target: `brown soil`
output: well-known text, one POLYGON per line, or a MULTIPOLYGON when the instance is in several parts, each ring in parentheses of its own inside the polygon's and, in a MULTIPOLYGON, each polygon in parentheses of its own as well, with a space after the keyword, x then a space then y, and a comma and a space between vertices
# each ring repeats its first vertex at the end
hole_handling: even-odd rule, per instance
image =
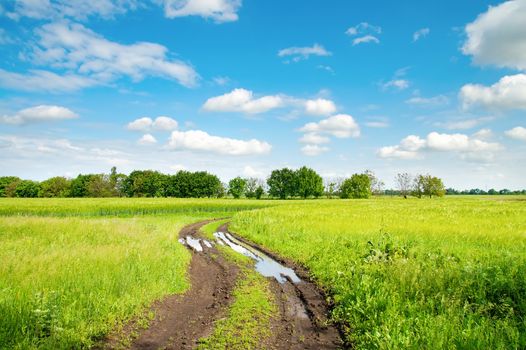
MULTIPOLYGON (((225 317, 229 305, 232 301, 231 292, 235 286, 239 271, 238 267, 221 256, 216 248, 207 248, 202 252, 192 251, 192 259, 189 269, 191 287, 185 294, 169 296, 151 306, 155 316, 148 329, 139 330, 129 349, 194 349, 198 344, 198 340, 212 333, 215 321, 225 317)), ((322 292, 310 281, 306 270, 288 261, 283 260, 263 248, 245 240, 236 235, 235 237, 247 244, 265 253, 281 263, 294 269, 303 281, 294 285, 291 281, 281 284, 274 279, 269 279, 273 293, 278 304, 279 313, 272 321, 272 336, 261 344, 261 349, 338 349, 344 347, 336 327, 329 324, 327 317, 329 309, 322 292)), ((199 228, 210 221, 205 221, 187 226, 181 230, 179 237, 193 236, 200 237, 199 228)), ((116 336, 109 336, 99 348, 121 348, 116 336)), ((137 327, 132 323, 124 328, 125 337, 137 331, 137 327)), ((221 230, 226 231, 227 227, 223 226, 221 230)))

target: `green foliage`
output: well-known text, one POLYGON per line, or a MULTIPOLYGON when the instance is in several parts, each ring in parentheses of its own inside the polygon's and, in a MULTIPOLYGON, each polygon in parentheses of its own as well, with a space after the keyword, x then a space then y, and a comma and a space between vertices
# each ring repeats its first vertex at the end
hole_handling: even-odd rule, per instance
POLYGON ((53 177, 41 182, 40 187, 39 197, 67 197, 70 195, 71 181, 64 177, 53 177))
POLYGON ((228 193, 232 195, 235 199, 238 199, 245 193, 247 182, 248 181, 240 177, 237 177, 230 180, 228 186, 228 193))
POLYGON ((14 197, 17 184, 21 181, 21 179, 17 177, 13 176, 3 176, 5 177, 0 177, 0 197, 14 197))
POLYGON ((309 268, 311 274, 323 287, 334 306, 331 318, 345 325, 345 338, 357 349, 526 349, 526 235, 526 207, 522 198, 507 200, 504 196, 495 198, 453 197, 438 201, 426 199, 377 198, 349 203, 334 200, 298 202, 255 211, 238 213, 234 216, 231 229, 246 238, 309 268))
POLYGON ((167 176, 157 171, 148 170, 142 171, 137 170, 130 173, 124 183, 124 191, 128 197, 161 197, 165 196, 167 180, 167 176))
POLYGON ((312 196, 317 198, 322 195, 324 190, 322 177, 318 174, 312 169, 303 166, 295 172, 297 187, 297 194, 304 199, 312 196))
POLYGON ((40 190, 40 184, 37 182, 29 180, 23 180, 19 182, 18 181, 15 191, 16 197, 25 198, 33 198, 38 197, 40 190))
POLYGON ((256 192, 259 185, 258 183, 258 179, 254 178, 248 178, 247 180, 246 178, 246 183, 245 196, 248 198, 253 199, 251 198, 256 198, 256 192))
POLYGON ((261 185, 257 187, 255 193, 255 198, 259 200, 260 199, 261 199, 264 193, 264 190, 262 186, 261 185))
POLYGON ((166 195, 170 197, 185 198, 222 197, 223 195, 224 189, 218 177, 207 172, 198 172, 180 171, 175 175, 169 176, 167 180, 166 195))
POLYGON ((369 198, 371 194, 371 186, 370 177, 366 174, 352 174, 351 178, 345 179, 340 188, 340 198, 369 198))
POLYGON ((430 175, 418 175, 414 181, 413 195, 419 198, 423 196, 427 196, 430 198, 434 196, 441 197, 445 195, 446 191, 443 183, 441 179, 437 177, 434 177, 430 175))
POLYGON ((287 197, 295 195, 297 186, 295 172, 288 168, 285 168, 277 170, 273 170, 270 176, 267 180, 267 183, 269 187, 268 192, 270 196, 275 197, 282 199, 286 199, 287 197))

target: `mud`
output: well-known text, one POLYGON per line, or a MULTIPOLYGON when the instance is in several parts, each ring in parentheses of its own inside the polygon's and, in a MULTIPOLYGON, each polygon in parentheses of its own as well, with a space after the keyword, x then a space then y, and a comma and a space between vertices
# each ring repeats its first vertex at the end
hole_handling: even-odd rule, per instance
MULTIPOLYGON (((329 307, 323 294, 309 278, 308 271, 288 261, 281 259, 264 248, 247 241, 228 231, 227 225, 222 226, 215 242, 207 241, 200 236, 199 228, 210 221, 206 221, 187 226, 179 233, 179 242, 192 251, 192 260, 189 267, 190 288, 185 294, 169 296, 155 303, 151 309, 156 315, 148 329, 139 330, 129 349, 193 349, 197 347, 199 339, 212 334, 214 322, 225 317, 232 299, 231 294, 236 284, 240 269, 233 263, 223 258, 216 248, 216 244, 228 246, 254 259, 256 270, 259 264, 263 264, 264 268, 257 271, 269 277, 269 282, 280 312, 272 320, 271 338, 262 342, 260 349, 337 349, 344 348, 337 328, 328 322, 329 307)), ((123 346, 109 338, 99 348, 110 349, 123 346)), ((137 327, 124 327, 125 332, 137 332, 137 327)))

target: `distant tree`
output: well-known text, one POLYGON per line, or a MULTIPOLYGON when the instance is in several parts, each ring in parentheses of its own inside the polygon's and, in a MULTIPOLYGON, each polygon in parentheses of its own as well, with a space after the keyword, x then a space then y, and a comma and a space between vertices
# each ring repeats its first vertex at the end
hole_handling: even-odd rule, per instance
POLYGON ((64 177, 53 177, 42 182, 41 181, 40 188, 39 197, 69 197, 70 194, 71 180, 64 177))
POLYGON ((501 189, 499 192, 499 194, 503 195, 507 195, 511 194, 511 191, 508 189, 501 189))
POLYGON ((412 187, 413 179, 411 175, 407 173, 398 173, 395 178, 395 182, 396 186, 399 191, 401 196, 406 197, 410 192, 412 187))
POLYGON ((23 180, 19 182, 18 181, 15 191, 16 197, 25 198, 33 198, 38 197, 38 196, 40 189, 40 184, 37 182, 29 180, 23 180))
POLYGON ((261 199, 264 193, 264 189, 263 186, 259 185, 256 189, 255 194, 255 198, 259 200, 260 199, 261 199))
POLYGON ((130 173, 130 174, 126 179, 124 186, 124 191, 128 197, 161 197, 165 196, 165 189, 167 182, 167 176, 156 171, 148 170, 143 171, 137 170, 130 173))
POLYGON ((195 186, 194 190, 195 194, 195 197, 207 197, 209 198, 214 197, 218 197, 222 193, 224 193, 224 188, 221 182, 217 176, 204 171, 192 173, 195 179, 195 186))
POLYGON ((249 179, 245 179, 246 183, 245 195, 246 197, 251 199, 256 197, 256 191, 259 185, 258 180, 259 179, 253 178, 247 178, 249 179))
POLYGON ((16 195, 15 192, 17 184, 21 181, 21 179, 17 177, 13 176, 3 176, 5 177, 0 177, 0 197, 13 197, 16 195))
POLYGON ((489 190, 488 193, 490 195, 496 195, 499 193, 494 189, 493 188, 489 190))
POLYGON ((245 193, 247 182, 248 181, 240 177, 237 177, 230 180, 228 186, 228 193, 232 195, 235 199, 239 199, 245 193))
POLYGON ((366 174, 353 174, 352 176, 344 181, 340 189, 340 198, 369 198, 371 194, 370 187, 370 177, 366 174))
POLYGON ((98 174, 92 176, 87 183, 87 197, 110 197, 116 195, 114 186, 110 178, 111 175, 102 174, 98 174))
POLYGON ((322 177, 312 169, 303 166, 295 172, 296 181, 296 194, 305 199, 311 196, 316 197, 316 198, 322 195, 324 190, 322 177))
POLYGON ((71 180, 70 196, 73 197, 87 197, 88 195, 88 184, 91 179, 91 178, 96 175, 91 174, 87 174, 85 175, 79 174, 77 177, 71 180))
POLYGON ((447 188, 446 191, 446 195, 458 195, 459 193, 459 191, 453 188, 447 188))
POLYGON ((290 196, 294 196, 296 193, 297 184, 296 186, 296 175, 294 171, 288 168, 285 168, 277 170, 273 170, 270 176, 267 180, 268 187, 269 187, 268 191, 269 195, 273 197, 277 197, 281 199, 285 199, 290 196))
POLYGON ((429 175, 418 175, 415 179, 413 193, 416 197, 420 198, 423 196, 430 196, 428 197, 436 196, 441 197, 446 194, 446 190, 442 181, 440 178, 429 175))
POLYGON ((325 179, 324 182, 324 192, 326 197, 330 199, 331 198, 336 194, 337 188, 337 184, 335 180, 333 179, 325 179))
POLYGON ((384 189, 385 183, 379 179, 378 178, 374 173, 374 172, 370 170, 366 170, 364 173, 369 177, 370 181, 370 190, 372 194, 376 195, 380 195, 382 194, 384 189))

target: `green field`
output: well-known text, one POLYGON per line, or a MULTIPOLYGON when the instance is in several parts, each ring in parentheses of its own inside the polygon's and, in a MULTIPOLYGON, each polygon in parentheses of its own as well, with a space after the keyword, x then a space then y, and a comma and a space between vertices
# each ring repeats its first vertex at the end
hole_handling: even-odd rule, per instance
POLYGON ((259 207, 263 204, 252 201, 141 199, 48 199, 40 200, 0 199, 0 341, 0 349, 7 348, 29 349, 33 348, 60 349, 87 347, 125 321, 142 313, 149 304, 165 295, 184 292, 188 286, 185 274, 191 255, 177 240, 179 231, 184 225, 206 219, 230 216, 237 210, 259 207))
POLYGON ((390 199, 314 201, 239 213, 234 216, 232 229, 247 238, 308 267, 314 278, 325 288, 334 304, 333 319, 345 324, 347 341, 360 349, 526 349, 526 198, 479 197, 475 198, 451 198, 427 200, 409 199, 390 199))
MULTIPOLYGON (((179 229, 186 224, 210 218, 233 216, 231 230, 309 268, 313 277, 326 291, 334 306, 332 319, 344 325, 346 339, 358 349, 525 349, 526 343, 526 197, 448 197, 441 199, 399 199, 282 201, 141 199, 0 199, 0 348, 52 349, 89 347, 106 334, 131 318, 143 315, 147 306, 164 295, 184 292, 188 285, 185 275, 191 253, 176 241, 179 229)), ((242 298, 248 288, 256 296, 259 279, 250 275, 247 283, 240 282, 237 301, 229 312, 231 318, 221 322, 210 340, 230 341, 234 325, 245 322, 242 310, 249 304, 264 311, 270 308, 242 298)), ((248 335, 258 328, 247 328, 248 335)))

